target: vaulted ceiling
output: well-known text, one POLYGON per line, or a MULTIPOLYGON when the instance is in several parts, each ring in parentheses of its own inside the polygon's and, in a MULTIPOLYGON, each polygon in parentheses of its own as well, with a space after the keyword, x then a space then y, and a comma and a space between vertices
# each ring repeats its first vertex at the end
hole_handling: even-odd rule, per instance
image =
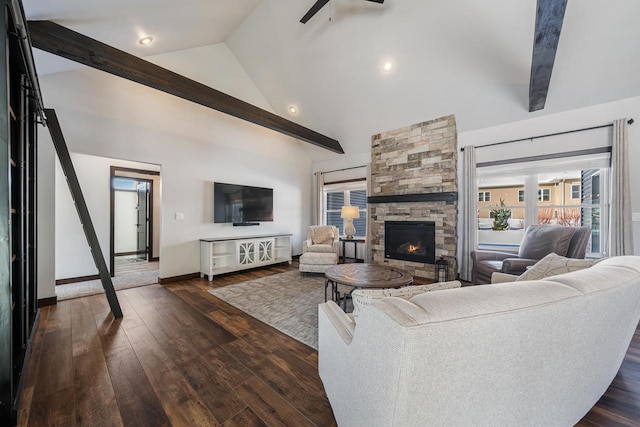
MULTIPOLYGON (((528 99, 537 0, 387 0, 382 4, 358 0, 332 0, 304 25, 298 22, 316 0, 183 0, 179 2, 164 0, 67 0, 63 2, 23 1, 28 20, 47 19, 140 57, 225 42, 268 100, 275 113, 340 141, 348 156, 369 152, 371 134, 454 113, 461 132, 640 95, 640 26, 635 22, 640 14, 640 3, 636 0, 575 0, 568 3, 545 108, 530 114, 528 99), (136 43, 142 35, 154 35, 154 44, 144 47, 136 43), (287 113, 290 104, 299 107, 296 117, 287 113), (385 60, 394 64, 391 72, 383 69, 385 60)), ((79 66, 42 52, 36 52, 36 64, 39 74, 62 71, 79 66)), ((337 155, 309 146, 309 153, 317 162, 337 155)))

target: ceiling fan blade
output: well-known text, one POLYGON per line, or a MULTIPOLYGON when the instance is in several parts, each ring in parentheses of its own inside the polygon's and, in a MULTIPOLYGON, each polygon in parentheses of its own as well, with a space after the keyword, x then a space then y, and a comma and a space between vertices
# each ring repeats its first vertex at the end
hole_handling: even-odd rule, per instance
MULTIPOLYGON (((317 0, 316 2, 303 17, 300 21, 300 22, 304 24, 305 23, 312 17, 323 7, 327 4, 329 0, 317 0)), ((373 1, 378 1, 376 0, 370 0, 373 1)))
POLYGON ((382 4, 384 3, 384 0, 365 0, 368 1, 377 3, 382 4))

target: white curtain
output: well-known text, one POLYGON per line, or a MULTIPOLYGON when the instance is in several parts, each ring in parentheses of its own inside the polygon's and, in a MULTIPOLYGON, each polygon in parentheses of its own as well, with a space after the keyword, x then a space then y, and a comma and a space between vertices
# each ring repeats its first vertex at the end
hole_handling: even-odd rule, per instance
POLYGON ((613 121, 613 132, 611 162, 611 194, 610 217, 610 256, 633 255, 633 240, 631 206, 631 199, 628 154, 629 156, 628 124, 626 118, 613 121))
POLYGON ((316 178, 315 195, 315 205, 313 221, 313 225, 322 225, 324 220, 323 216, 324 198, 324 176, 322 172, 318 172, 314 174, 316 178))
MULTIPOLYGON (((371 213, 372 205, 367 203, 367 227, 365 239, 366 239, 365 263, 372 263, 372 243, 371 225, 372 211, 371 213)), ((371 196, 372 192, 371 164, 369 162, 366 167, 367 196, 371 196)))
POLYGON ((471 252, 477 249, 477 206, 478 196, 476 172, 476 151, 475 146, 465 146, 463 153, 463 161, 462 180, 463 188, 461 204, 462 236, 459 236, 462 242, 462 246, 460 263, 460 276, 462 280, 471 281, 472 277, 473 264, 471 258, 471 252))

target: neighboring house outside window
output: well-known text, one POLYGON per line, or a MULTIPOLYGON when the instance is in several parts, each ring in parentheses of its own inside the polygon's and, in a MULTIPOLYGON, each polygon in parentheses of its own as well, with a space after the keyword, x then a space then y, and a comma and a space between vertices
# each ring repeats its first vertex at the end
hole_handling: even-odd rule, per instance
POLYGON ((518 190, 518 202, 523 202, 525 201, 524 194, 524 190, 518 190))

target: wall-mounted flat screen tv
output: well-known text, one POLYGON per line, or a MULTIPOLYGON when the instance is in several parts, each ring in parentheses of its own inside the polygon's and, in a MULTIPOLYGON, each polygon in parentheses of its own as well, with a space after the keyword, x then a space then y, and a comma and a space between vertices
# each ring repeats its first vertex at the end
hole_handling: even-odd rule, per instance
POLYGON ((215 182, 214 185, 214 223, 233 223, 238 225, 255 222, 262 222, 273 221, 273 189, 267 188, 247 186, 215 182))

